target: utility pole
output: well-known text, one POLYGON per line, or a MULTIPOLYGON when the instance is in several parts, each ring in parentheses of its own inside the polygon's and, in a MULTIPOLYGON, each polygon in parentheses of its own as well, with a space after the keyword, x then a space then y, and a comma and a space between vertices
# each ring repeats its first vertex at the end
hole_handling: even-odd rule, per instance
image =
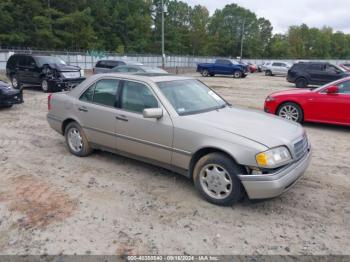
POLYGON ((48 7, 48 11, 49 15, 48 13, 49 18, 50 22, 49 20, 50 24, 50 32, 52 32, 52 24, 51 9, 51 0, 48 0, 47 3, 48 7))
POLYGON ((243 57, 243 53, 244 37, 245 29, 246 17, 244 17, 242 29, 241 45, 240 59, 242 62, 243 57))
POLYGON ((162 20, 162 67, 164 70, 165 66, 165 47, 164 30, 164 0, 162 0, 161 3, 162 20))

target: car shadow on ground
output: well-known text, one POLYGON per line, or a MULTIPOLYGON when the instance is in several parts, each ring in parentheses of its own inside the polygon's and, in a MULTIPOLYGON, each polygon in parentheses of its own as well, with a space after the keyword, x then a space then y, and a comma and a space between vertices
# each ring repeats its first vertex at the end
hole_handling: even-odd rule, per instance
POLYGON ((330 124, 319 123, 315 123, 307 122, 309 123, 304 123, 303 126, 309 128, 317 129, 321 129, 329 131, 335 131, 347 133, 350 131, 350 126, 346 126, 330 124))
MULTIPOLYGON (((151 176, 155 178, 161 176, 164 178, 169 179, 169 183, 173 184, 175 183, 181 186, 182 189, 186 191, 192 191, 196 194, 190 197, 196 197, 203 201, 207 201, 202 198, 195 188, 193 180, 190 179, 183 175, 174 172, 167 169, 137 160, 129 158, 116 154, 104 151, 99 150, 95 150, 93 154, 99 158, 104 158, 105 161, 112 161, 117 164, 126 164, 134 167, 136 170, 141 168, 148 172, 142 175, 151 176)), ((268 203, 278 198, 256 199, 249 199, 249 198, 243 187, 243 192, 241 200, 237 203, 232 206, 228 206, 227 208, 233 208, 237 207, 246 208, 255 208, 264 207, 268 203)), ((214 208, 217 205, 211 204, 214 208)))

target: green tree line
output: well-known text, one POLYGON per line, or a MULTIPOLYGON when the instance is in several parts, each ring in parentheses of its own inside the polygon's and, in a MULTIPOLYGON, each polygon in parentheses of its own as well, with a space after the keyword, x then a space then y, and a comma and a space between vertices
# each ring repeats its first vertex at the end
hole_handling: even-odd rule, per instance
MULTIPOLYGON (((28 48, 46 50, 99 50, 123 53, 148 53, 159 54, 161 49, 161 23, 160 0, 7 0, 0 0, 0 46, 4 48, 28 48)), ((304 24, 297 26, 291 26, 285 34, 273 34, 273 27, 268 19, 259 17, 249 10, 234 4, 227 5, 222 9, 218 9, 211 15, 205 6, 197 5, 192 7, 185 2, 176 0, 165 0, 167 11, 165 18, 165 48, 167 54, 206 56, 227 56, 236 57, 240 55, 241 49, 241 39, 244 38, 243 53, 244 58, 295 58, 299 59, 316 58, 350 58, 350 35, 342 32, 334 32, 331 27, 317 28, 310 28, 304 24)))

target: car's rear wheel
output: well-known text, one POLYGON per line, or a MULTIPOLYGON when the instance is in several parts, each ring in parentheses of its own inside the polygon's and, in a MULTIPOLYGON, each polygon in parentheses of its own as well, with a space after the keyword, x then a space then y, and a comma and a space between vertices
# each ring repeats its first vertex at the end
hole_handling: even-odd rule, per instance
POLYGON ((303 111, 300 106, 295 103, 289 102, 287 103, 285 103, 280 106, 277 112, 277 115, 285 119, 296 122, 301 123, 303 120, 303 111))
POLYGON ((266 70, 265 73, 266 76, 272 76, 273 75, 271 70, 266 70))
POLYGON ((71 153, 77 156, 82 157, 88 156, 93 151, 91 146, 87 139, 83 130, 78 123, 74 122, 72 122, 66 126, 65 132, 66 142, 71 153))
POLYGON ((15 89, 19 89, 21 86, 21 84, 16 75, 13 75, 11 78, 11 83, 13 88, 15 89))
POLYGON ((205 199, 211 203, 223 206, 230 206, 237 202, 241 199, 243 190, 238 175, 245 171, 226 155, 221 153, 211 153, 201 158, 195 166, 193 173, 193 177, 196 188, 205 199))
POLYGON ((234 70, 233 77, 237 79, 242 77, 242 72, 240 71, 235 71, 234 70))
POLYGON ((298 78, 295 83, 296 87, 299 88, 306 88, 308 85, 308 83, 306 79, 304 78, 298 78))
POLYGON ((201 73, 203 77, 208 77, 209 75, 208 69, 207 71, 206 69, 201 72, 201 73))

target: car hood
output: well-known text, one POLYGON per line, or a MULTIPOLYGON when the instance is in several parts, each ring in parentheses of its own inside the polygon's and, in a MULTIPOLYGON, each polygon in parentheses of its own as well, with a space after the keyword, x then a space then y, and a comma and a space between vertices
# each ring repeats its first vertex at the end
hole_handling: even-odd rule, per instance
POLYGON ((274 96, 289 95, 299 95, 311 93, 313 91, 310 89, 290 89, 288 90, 275 92, 271 94, 270 95, 270 96, 274 96))
POLYGON ((49 64, 50 67, 57 70, 57 71, 62 72, 73 72, 80 71, 80 67, 76 66, 67 65, 59 64, 49 64))
POLYGON ((299 124, 259 111, 233 107, 226 107, 226 108, 195 115, 191 115, 192 121, 197 121, 198 123, 213 127, 251 140, 270 148, 276 147, 282 145, 290 146, 293 142, 304 134, 304 129, 299 124))

